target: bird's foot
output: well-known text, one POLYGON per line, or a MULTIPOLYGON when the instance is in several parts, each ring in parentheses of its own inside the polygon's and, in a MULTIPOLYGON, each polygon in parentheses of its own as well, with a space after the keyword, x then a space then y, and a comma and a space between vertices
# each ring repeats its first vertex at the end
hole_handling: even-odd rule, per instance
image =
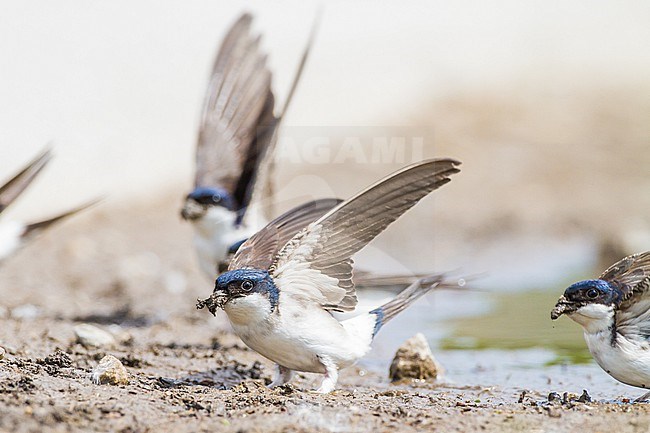
POLYGON ((328 394, 333 391, 334 391, 336 383, 324 383, 327 381, 323 381, 323 382, 319 388, 313 391, 314 392, 320 394, 328 394))
POLYGON ((293 375, 293 371, 285 367, 276 364, 276 371, 273 379, 271 383, 266 387, 273 388, 282 385, 288 382, 292 379, 293 375))
POLYGON ((648 403, 650 398, 650 391, 635 399, 633 402, 636 403, 648 403))
POLYGON ((325 366, 326 370, 325 377, 319 388, 315 391, 316 393, 327 394, 331 392, 335 389, 338 379, 338 370, 337 366, 333 363, 328 361, 321 358, 321 363, 325 366))

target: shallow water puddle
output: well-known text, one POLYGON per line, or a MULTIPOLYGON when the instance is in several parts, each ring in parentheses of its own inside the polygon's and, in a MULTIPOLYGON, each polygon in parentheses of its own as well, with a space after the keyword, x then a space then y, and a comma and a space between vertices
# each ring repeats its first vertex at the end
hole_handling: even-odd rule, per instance
MULTIPOLYGON (((526 389, 545 397, 550 392, 571 392, 579 394, 586 388, 595 399, 635 398, 643 394, 641 390, 621 384, 602 371, 592 360, 582 336, 582 329, 567 318, 551 321, 550 312, 559 295, 555 290, 516 293, 475 292, 471 293, 447 292, 434 293, 415 305, 405 314, 398 317, 380 332, 370 353, 360 365, 374 371, 387 371, 393 354, 402 342, 417 332, 422 332, 427 338, 436 357, 447 370, 442 382, 454 386, 469 386, 498 387, 514 395, 526 389)), ((376 304, 381 303, 386 294, 375 293, 366 295, 376 304)))

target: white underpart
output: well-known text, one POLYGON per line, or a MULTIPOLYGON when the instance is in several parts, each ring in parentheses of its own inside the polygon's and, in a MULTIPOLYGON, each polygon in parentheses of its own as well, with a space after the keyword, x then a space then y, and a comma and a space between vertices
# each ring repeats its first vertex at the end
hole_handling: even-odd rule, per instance
POLYGON ((0 223, 0 261, 2 261, 8 257, 18 249, 23 244, 21 237, 24 233, 25 229, 25 225, 14 221, 9 221, 0 223))
POLYGON ((617 333, 615 345, 612 345, 611 326, 615 314, 612 307, 599 304, 590 304, 579 309, 568 316, 583 327, 585 339, 590 352, 600 367, 613 377, 618 380, 629 385, 645 388, 650 388, 650 346, 646 340, 631 338, 620 332, 617 333))
POLYGON ((264 223, 259 217, 252 215, 239 226, 235 226, 237 213, 220 206, 215 206, 209 208, 204 216, 192 222, 195 230, 194 243, 199 260, 199 264, 203 272, 211 279, 216 278, 218 265, 228 260, 228 251, 233 244, 249 237, 262 228, 264 223))

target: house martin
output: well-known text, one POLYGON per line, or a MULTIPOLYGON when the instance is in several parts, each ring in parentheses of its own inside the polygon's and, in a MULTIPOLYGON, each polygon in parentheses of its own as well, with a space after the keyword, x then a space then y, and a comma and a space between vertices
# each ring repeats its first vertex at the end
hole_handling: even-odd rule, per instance
POLYGON ((450 181, 450 176, 458 172, 459 162, 451 159, 432 159, 408 166, 372 185, 351 198, 332 206, 331 200, 322 200, 309 203, 280 216, 247 240, 237 251, 226 272, 218 276, 212 296, 198 301, 197 308, 207 308, 214 315, 219 307, 225 311, 234 331, 247 346, 277 364, 275 377, 270 386, 277 386, 290 381, 294 370, 326 375, 317 392, 328 393, 335 389, 339 369, 352 365, 369 351, 372 340, 382 326, 432 288, 448 284, 442 274, 417 280, 389 302, 367 313, 340 322, 331 312, 352 312, 357 305, 352 256, 370 242, 389 225, 429 193, 450 181))
MULTIPOLYGON (((617 380, 626 384, 642 388, 650 389, 650 251, 626 257, 610 267, 597 279, 581 281, 568 287, 551 312, 551 318, 555 320, 564 314, 582 326, 588 349, 600 367, 617 380)), ((636 401, 646 400, 650 396, 648 392, 636 401)))
MULTIPOLYGON (((87 208, 97 202, 93 201, 49 218, 39 221, 27 224, 15 221, 0 221, 0 264, 28 241, 54 224, 87 208)), ((47 149, 34 159, 23 169, 0 187, 0 214, 18 198, 34 180, 52 158, 51 150, 47 149)))

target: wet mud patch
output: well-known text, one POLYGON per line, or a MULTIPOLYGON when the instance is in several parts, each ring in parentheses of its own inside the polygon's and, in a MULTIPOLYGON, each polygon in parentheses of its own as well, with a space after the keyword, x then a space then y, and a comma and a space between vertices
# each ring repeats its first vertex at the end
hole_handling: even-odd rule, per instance
POLYGON ((160 377, 158 381, 161 386, 167 388, 173 388, 181 386, 200 386, 213 387, 222 390, 230 389, 249 379, 259 380, 262 379, 263 372, 261 362, 255 361, 250 367, 235 361, 230 365, 192 374, 180 379, 160 377))
POLYGON ((118 325, 125 328, 132 327, 144 327, 149 326, 157 322, 158 320, 151 316, 135 313, 129 303, 117 309, 104 313, 92 313, 84 315, 79 315, 72 318, 73 321, 81 323, 90 323, 102 325, 118 325))

